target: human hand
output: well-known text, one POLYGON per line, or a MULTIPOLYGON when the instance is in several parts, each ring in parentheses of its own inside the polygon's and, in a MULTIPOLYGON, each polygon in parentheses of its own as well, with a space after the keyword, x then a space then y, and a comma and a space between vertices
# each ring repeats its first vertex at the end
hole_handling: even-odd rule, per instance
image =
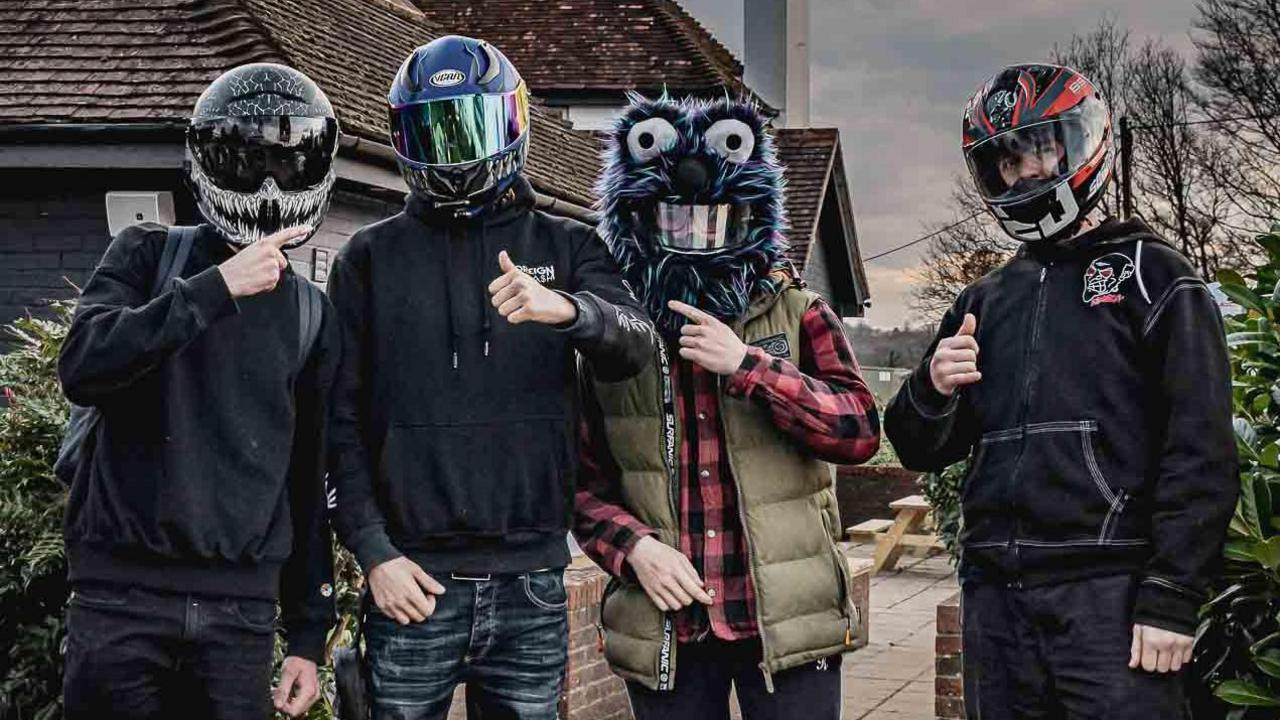
POLYGON ((504 274, 492 282, 488 288, 493 306, 498 309, 499 314, 513 324, 532 322, 556 325, 570 323, 578 316, 576 306, 564 296, 546 287, 517 267, 505 250, 499 253, 499 266, 504 274))
POLYGON ((272 692, 273 705, 277 711, 294 718, 304 716, 320 696, 316 663, 294 655, 285 658, 281 671, 280 685, 272 692))
POLYGON ((404 625, 414 622, 423 622, 433 614, 436 604, 435 595, 445 594, 445 588, 411 560, 402 556, 376 565, 368 574, 369 585, 376 605, 382 613, 404 625))
POLYGON ((748 350, 747 346, 728 325, 706 312, 682 302, 673 300, 668 303, 669 308, 690 320, 681 329, 679 355, 718 375, 731 375, 739 368, 748 350))
POLYGON ((247 297, 272 290, 277 284, 288 262, 282 250, 285 245, 307 235, 312 229, 308 226, 300 226, 281 230, 252 243, 237 252, 229 259, 219 265, 219 270, 233 298, 247 297))
POLYGON ((977 320, 973 314, 966 314, 956 335, 940 340, 930 362, 930 379, 935 389, 944 396, 951 396, 957 388, 981 381, 981 375, 977 367, 979 346, 974 336, 977 320))
POLYGON ((664 612, 677 610, 690 605, 695 601, 710 605, 714 602, 703 586, 703 582, 685 555, 651 536, 646 536, 636 543, 626 557, 646 593, 658 608, 664 612))
POLYGON ((1176 672, 1191 662, 1194 637, 1151 626, 1136 624, 1133 627, 1133 636, 1129 668, 1136 669, 1140 666, 1148 672, 1176 672))

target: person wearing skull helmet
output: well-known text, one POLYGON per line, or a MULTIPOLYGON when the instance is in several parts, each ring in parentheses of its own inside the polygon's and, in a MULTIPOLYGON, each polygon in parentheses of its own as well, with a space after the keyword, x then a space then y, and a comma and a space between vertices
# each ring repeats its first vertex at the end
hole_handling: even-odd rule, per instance
POLYGON ((328 395, 337 373, 341 336, 332 307, 319 289, 291 271, 282 250, 306 242, 323 218, 333 187, 338 124, 323 92, 306 75, 285 66, 260 62, 233 68, 214 80, 197 101, 187 134, 187 179, 205 223, 186 229, 144 223, 124 229, 115 237, 84 289, 57 366, 64 393, 76 405, 95 407, 99 417, 74 469, 64 522, 71 585, 64 690, 67 718, 268 718, 273 710, 301 716, 319 696, 317 669, 334 616, 332 555, 324 485, 328 395), (271 693, 277 612, 288 642, 280 683, 271 693))
POLYGON ((447 35, 413 51, 396 74, 388 97, 391 143, 410 192, 403 213, 357 231, 333 264, 328 288, 347 337, 334 412, 332 480, 337 494, 336 530, 367 573, 371 600, 364 625, 375 718, 444 718, 458 683, 466 682, 468 702, 488 718, 550 719, 556 717, 567 654, 566 592, 563 583, 576 468, 573 456, 577 354, 604 377, 624 378, 638 371, 652 347, 652 329, 622 281, 605 245, 589 226, 535 209, 536 194, 521 172, 530 139, 528 89, 502 52, 482 40, 447 35))
POLYGON ((969 459, 961 493, 965 703, 971 718, 1060 718, 1187 718, 1179 671, 1191 661, 1192 638, 1238 494, 1230 376, 1221 318, 1205 284, 1188 261, 1139 219, 1112 219, 1098 208, 1112 173, 1114 152, 1109 111, 1089 80, 1070 68, 1034 63, 1006 68, 981 87, 964 110, 964 158, 980 194, 1007 234, 1025 242, 1006 264, 964 289, 944 317, 927 355, 887 407, 885 428, 905 467, 932 472, 969 459))
POLYGON ((637 720, 728 720, 734 690, 745 720, 840 717, 842 653, 852 651, 859 624, 846 563, 836 545, 841 529, 830 463, 863 463, 880 445, 877 411, 838 316, 819 295, 807 290, 786 257, 783 174, 765 117, 749 102, 664 97, 633 97, 607 137, 601 187, 601 231, 662 335, 645 371, 625 382, 584 373, 584 418, 579 431, 583 482, 577 496, 575 532, 584 550, 614 577, 601 608, 606 659, 624 679, 637 720))

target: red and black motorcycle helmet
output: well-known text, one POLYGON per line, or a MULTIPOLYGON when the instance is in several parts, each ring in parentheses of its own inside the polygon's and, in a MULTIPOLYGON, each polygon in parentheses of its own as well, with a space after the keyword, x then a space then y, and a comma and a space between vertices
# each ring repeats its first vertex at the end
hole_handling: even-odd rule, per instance
POLYGON ((1026 64, 1007 67, 985 83, 969 101, 963 119, 963 148, 966 162, 981 196, 1009 235, 1023 241, 1053 240, 1071 236, 1102 197, 1113 170, 1114 160, 1110 112, 1091 82, 1073 69, 1047 64, 1026 64))

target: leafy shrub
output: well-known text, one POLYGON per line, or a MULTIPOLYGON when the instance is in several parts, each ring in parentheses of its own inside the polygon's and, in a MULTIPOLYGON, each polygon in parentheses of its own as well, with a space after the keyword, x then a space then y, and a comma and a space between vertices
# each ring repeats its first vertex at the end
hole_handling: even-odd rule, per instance
POLYGON ((68 593, 61 527, 66 492, 51 471, 69 409, 56 379, 57 354, 68 327, 72 308, 70 303, 53 303, 51 318, 22 317, 6 329, 14 342, 8 353, 0 356, 0 388, 6 403, 0 410, 0 649, 0 718, 7 720, 47 720, 61 716, 60 696, 62 661, 61 647, 64 640, 63 609, 68 593))
POLYGON ((935 525, 934 532, 943 543, 954 565, 958 562, 961 550, 958 537, 961 525, 960 487, 968 468, 968 460, 953 464, 941 472, 924 474, 918 481, 924 498, 931 506, 935 525))
POLYGON ((1223 292, 1243 309, 1241 313, 1225 320, 1233 374, 1234 426, 1241 466, 1241 497, 1231 522, 1225 549, 1224 571, 1214 598, 1202 608, 1195 652, 1195 672, 1203 682, 1194 697, 1198 717, 1227 717, 1233 720, 1278 717, 1280 705, 1280 329, 1276 324, 1280 319, 1280 224, 1257 240, 1268 259, 1246 277, 1229 270, 1217 274, 1223 292))
MULTIPOLYGON (((23 317, 5 329, 15 342, 0 359, 0 465, 0 720, 55 720, 62 717, 61 684, 65 634, 64 611, 69 592, 61 524, 67 493, 51 472, 70 409, 55 375, 58 353, 67 332, 75 305, 71 302, 54 302, 49 318, 23 317)), ((349 643, 355 630, 358 599, 363 582, 357 563, 346 550, 335 544, 337 601, 342 619, 329 645, 349 643)), ((330 668, 321 667, 322 698, 307 715, 307 720, 332 720, 333 679, 330 668)))

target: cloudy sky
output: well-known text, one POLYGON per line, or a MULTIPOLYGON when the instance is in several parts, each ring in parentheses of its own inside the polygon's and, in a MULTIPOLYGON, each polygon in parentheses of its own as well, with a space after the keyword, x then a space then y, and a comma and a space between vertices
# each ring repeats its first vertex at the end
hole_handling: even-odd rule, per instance
MULTIPOLYGON (((1010 63, 1048 59, 1055 43, 1065 44, 1072 34, 1089 32, 1105 12, 1113 14, 1121 26, 1131 28, 1135 45, 1147 37, 1158 37, 1191 55, 1189 36, 1196 0, 811 0, 812 125, 840 127, 863 257, 919 237, 928 226, 952 219, 945 201, 955 173, 964 171, 959 145, 959 125, 963 105, 976 87, 999 68, 1010 63)), ((920 246, 866 264, 874 302, 867 319, 878 326, 895 326, 909 319, 906 306, 913 267, 918 263, 920 246)), ((741 58, 742 3, 729 0, 682 0, 683 4, 741 58)))

